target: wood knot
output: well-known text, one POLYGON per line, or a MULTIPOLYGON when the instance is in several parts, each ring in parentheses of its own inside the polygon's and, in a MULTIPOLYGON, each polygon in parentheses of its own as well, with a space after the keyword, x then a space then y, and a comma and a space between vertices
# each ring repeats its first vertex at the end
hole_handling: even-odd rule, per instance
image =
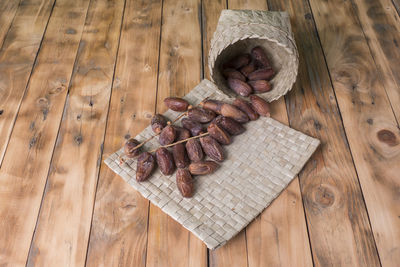
POLYGON ((74 139, 75 142, 78 146, 82 143, 83 139, 81 135, 77 135, 79 136, 75 136, 74 139))
POLYGON ((378 140, 379 140, 384 143, 385 143, 390 146, 396 146, 398 143, 397 139, 394 133, 388 130, 384 129, 382 130, 380 130, 377 134, 378 140))
POLYGON ((331 206, 332 206, 335 201, 335 196, 333 192, 330 188, 324 186, 320 186, 315 193, 315 202, 319 204, 321 206, 325 208, 331 206))

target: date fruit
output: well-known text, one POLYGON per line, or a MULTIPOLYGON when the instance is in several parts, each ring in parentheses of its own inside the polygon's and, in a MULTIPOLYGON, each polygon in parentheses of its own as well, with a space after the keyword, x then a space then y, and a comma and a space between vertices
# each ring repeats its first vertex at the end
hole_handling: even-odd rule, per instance
POLYGON ((170 109, 174 111, 181 112, 183 112, 187 110, 189 106, 189 103, 185 100, 181 98, 177 97, 169 97, 164 99, 164 104, 170 109))
POLYGON ((247 97, 248 96, 252 93, 253 89, 247 83, 237 79, 235 79, 230 78, 227 80, 229 88, 233 90, 236 94, 247 97))
POLYGON ((150 175, 155 167, 156 162, 154 156, 150 153, 148 152, 144 152, 139 155, 137 163, 136 178, 137 181, 140 182, 147 180, 150 175))
POLYGON ((243 54, 234 58, 226 64, 225 63, 224 68, 229 68, 238 69, 250 63, 251 58, 250 54, 243 54))
POLYGON ((240 98, 236 98, 233 103, 234 107, 235 106, 247 114, 248 117, 253 121, 258 119, 259 118, 259 114, 253 110, 253 109, 250 103, 247 102, 247 101, 240 98))
POLYGON ((190 136, 190 131, 184 128, 178 126, 174 126, 176 133, 176 141, 179 141, 184 140, 190 138, 191 134, 190 136))
POLYGON ((256 70, 248 75, 248 79, 251 81, 262 80, 269 80, 273 77, 275 73, 273 69, 272 68, 269 68, 265 69, 260 69, 256 70))
POLYGON ((200 138, 200 142, 204 152, 207 156, 216 161, 221 162, 224 160, 224 152, 222 147, 215 139, 210 136, 205 136, 200 138))
POLYGON ((248 77, 249 74, 256 70, 255 62, 253 61, 252 60, 249 64, 241 68, 240 71, 245 77, 248 77))
POLYGON ((249 119, 247 115, 242 111, 236 107, 230 104, 225 103, 221 101, 215 100, 207 100, 203 102, 203 108, 212 110, 218 114, 222 115, 226 117, 229 117, 241 123, 244 123, 249 121, 249 119))
POLYGON ((271 85, 268 81, 264 80, 257 80, 255 81, 249 81, 248 83, 253 89, 255 93, 263 93, 267 92, 271 90, 271 85))
POLYGON ((270 67, 270 63, 262 47, 258 46, 256 47, 255 47, 251 50, 251 54, 257 66, 262 68, 266 68, 270 67))
POLYGON ((140 144, 136 139, 132 138, 128 139, 130 140, 127 140, 124 146, 124 151, 125 155, 129 158, 133 158, 137 156, 138 156, 141 151, 141 149, 140 147, 136 149, 134 148, 140 144))
POLYGON ((189 109, 188 112, 188 118, 194 121, 202 123, 205 123, 209 122, 214 119, 216 115, 213 111, 204 109, 199 107, 194 107, 196 108, 189 109))
POLYGON ((172 151, 175 164, 178 168, 183 168, 187 167, 190 162, 189 161, 186 151, 185 146, 183 143, 180 143, 173 146, 172 151))
POLYGON ((201 161, 203 162, 199 162, 191 163, 189 166, 189 170, 192 175, 205 175, 210 174, 214 172, 218 169, 219 165, 219 164, 213 161, 201 161))
POLYGON ((177 186, 183 197, 189 198, 187 197, 192 197, 194 192, 194 184, 193 179, 190 172, 186 169, 178 169, 176 173, 176 180, 177 186))
POLYGON ((160 136, 159 137, 159 142, 162 146, 167 145, 173 143, 176 137, 176 132, 173 126, 171 125, 167 125, 161 132, 160 136))
POLYGON ((214 123, 218 125, 228 132, 229 134, 234 135, 238 135, 244 132, 245 130, 245 128, 239 123, 232 119, 231 118, 220 115, 214 119, 213 122, 214 123))
POLYGON ((228 145, 232 143, 232 140, 229 134, 221 127, 218 124, 214 123, 210 123, 207 129, 208 132, 210 136, 216 140, 221 144, 224 145, 228 145))
POLYGON ((250 98, 251 104, 253 108, 259 115, 267 117, 270 117, 270 110, 268 102, 267 102, 263 99, 260 97, 255 95, 251 95, 250 98))
POLYGON ((236 70, 231 68, 228 68, 223 70, 223 75, 226 79, 231 78, 240 80, 245 82, 246 81, 246 77, 240 72, 236 70))
POLYGON ((202 160, 204 156, 202 148, 199 140, 197 139, 191 139, 186 142, 186 148, 187 154, 189 158, 192 162, 198 162, 202 160))
POLYGON ((204 132, 203 126, 199 123, 187 118, 183 118, 181 121, 183 127, 191 132, 192 136, 196 136, 200 134, 203 130, 204 132))
POLYGON ((162 130, 167 124, 167 120, 163 115, 159 114, 155 114, 152 118, 151 122, 151 126, 154 133, 159 134, 162 130))
POLYGON ((161 172, 165 175, 170 175, 174 172, 175 168, 175 163, 174 165, 173 157, 167 148, 161 147, 156 150, 156 157, 157 163, 159 167, 161 172))

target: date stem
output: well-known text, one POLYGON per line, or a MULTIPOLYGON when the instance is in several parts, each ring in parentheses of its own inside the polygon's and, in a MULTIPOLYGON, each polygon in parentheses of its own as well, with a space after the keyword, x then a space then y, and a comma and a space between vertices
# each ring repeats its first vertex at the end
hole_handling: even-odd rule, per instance
POLYGON ((154 152, 159 148, 166 148, 171 147, 178 144, 183 143, 187 141, 192 139, 196 139, 201 137, 209 135, 209 133, 208 132, 192 137, 173 143, 163 146, 161 146, 157 148, 150 151, 149 152, 149 153, 153 153, 154 152))

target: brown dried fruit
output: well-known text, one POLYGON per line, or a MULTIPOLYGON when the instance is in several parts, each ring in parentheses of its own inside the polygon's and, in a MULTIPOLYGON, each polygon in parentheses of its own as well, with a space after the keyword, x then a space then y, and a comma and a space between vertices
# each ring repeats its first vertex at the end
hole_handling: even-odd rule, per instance
POLYGON ((179 141, 184 140, 190 138, 191 134, 190 136, 190 131, 184 128, 177 126, 172 126, 175 128, 176 134, 176 141, 179 141))
POLYGON ((255 47, 251 50, 251 54, 257 66, 262 68, 266 68, 270 67, 270 63, 265 53, 263 48, 259 46, 256 47, 255 47))
POLYGON ((221 144, 224 145, 228 145, 232 143, 232 140, 229 134, 221 127, 215 123, 210 123, 207 129, 208 132, 210 136, 216 140, 221 144))
POLYGON ((252 60, 249 64, 241 68, 240 71, 245 77, 248 77, 249 74, 256 70, 255 62, 253 61, 252 60))
POLYGON ((255 111, 253 109, 250 103, 240 98, 236 98, 233 103, 233 105, 234 105, 247 114, 248 117, 253 121, 258 119, 259 118, 259 114, 255 111))
POLYGON ((140 144, 136 139, 130 138, 131 139, 127 140, 124 146, 124 151, 125 155, 129 158, 133 158, 139 155, 141 148, 133 149, 140 144))
POLYGON ((272 68, 268 68, 266 69, 260 69, 256 70, 248 75, 249 80, 253 81, 256 80, 270 80, 275 74, 274 70, 272 68))
POLYGON ((187 118, 183 118, 181 121, 183 127, 191 132, 192 136, 196 136, 200 134, 203 130, 204 132, 203 126, 199 123, 187 118))
POLYGON ((176 144, 172 149, 174 161, 176 166, 179 168, 183 168, 187 167, 189 163, 190 163, 186 152, 185 145, 182 143, 178 144, 176 144))
POLYGON ((241 123, 244 123, 249 121, 249 119, 245 113, 231 104, 223 103, 222 101, 214 100, 207 100, 202 103, 203 107, 203 108, 212 110, 218 114, 222 115, 226 117, 229 117, 241 123))
POLYGON ((231 68, 228 68, 223 70, 223 75, 226 79, 231 78, 237 79, 242 81, 246 81, 246 77, 240 72, 236 70, 231 68))
POLYGON ((192 197, 194 192, 194 184, 193 179, 189 171, 185 169, 178 169, 176 175, 176 180, 177 186, 183 197, 192 197))
POLYGON ((217 161, 220 162, 224 160, 224 152, 222 147, 215 139, 210 136, 204 136, 206 137, 201 137, 200 140, 201 145, 205 154, 212 159, 217 161))
POLYGON ((268 102, 267 102, 263 99, 260 97, 255 95, 251 95, 250 98, 252 107, 259 115, 267 117, 270 117, 270 110, 268 102))
POLYGON ((228 63, 224 64, 224 68, 231 68, 238 69, 248 64, 249 64, 250 60, 251 60, 251 56, 248 54, 242 54, 244 55, 240 55, 234 58, 230 61, 228 63))
POLYGON ((233 135, 238 135, 244 132, 246 130, 245 129, 241 124, 234 120, 230 118, 220 115, 218 117, 213 120, 213 122, 220 126, 230 134, 233 135))
POLYGON ((257 80, 255 81, 249 81, 248 83, 253 89, 255 93, 263 93, 267 92, 271 90, 271 85, 268 81, 264 80, 257 80))
POLYGON ((161 147, 156 150, 156 155, 157 163, 159 167, 161 172, 165 175, 170 175, 174 172, 175 168, 175 164, 174 163, 172 154, 166 148, 162 147, 161 147))
POLYGON ((191 163, 189 166, 189 170, 192 175, 205 175, 210 174, 214 172, 218 169, 219 165, 219 164, 213 161, 201 161, 203 162, 199 162, 191 163))
POLYGON ((246 96, 245 97, 249 96, 252 92, 253 90, 246 82, 236 79, 229 78, 227 81, 228 83, 229 88, 230 88, 236 93, 242 96, 246 96))
POLYGON ((189 158, 192 162, 197 162, 202 160, 204 156, 202 148, 199 140, 197 139, 191 139, 186 142, 186 148, 187 154, 189 158))
POLYGON ((145 181, 149 177, 153 170, 156 164, 154 156, 150 153, 148 152, 144 152, 139 155, 137 163, 136 178, 137 182, 145 181))
POLYGON ((216 115, 213 111, 205 109, 198 107, 194 107, 196 108, 189 109, 188 112, 188 118, 194 121, 202 123, 206 123, 209 122, 214 119, 216 115))
POLYGON ((170 109, 174 111, 183 112, 187 110, 189 106, 189 103, 185 100, 181 98, 177 97, 169 97, 164 99, 164 104, 170 109))
POLYGON ((159 137, 159 142, 162 146, 167 145, 173 143, 176 137, 176 132, 173 126, 169 125, 167 125, 161 132, 160 136, 159 137))
POLYGON ((167 120, 163 115, 159 114, 155 114, 152 118, 151 122, 152 130, 157 134, 161 132, 163 128, 167 125, 167 120))

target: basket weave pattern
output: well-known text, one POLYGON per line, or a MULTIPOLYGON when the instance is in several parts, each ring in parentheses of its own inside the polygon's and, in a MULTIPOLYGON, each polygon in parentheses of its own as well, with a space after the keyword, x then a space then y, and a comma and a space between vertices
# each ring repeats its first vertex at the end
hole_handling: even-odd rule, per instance
POLYGON ((212 79, 223 92, 234 97, 234 93, 227 87, 225 79, 221 73, 221 67, 223 63, 227 62, 234 57, 243 53, 249 53, 252 48, 256 46, 262 46, 271 60, 274 70, 278 72, 271 82, 273 86, 273 90, 259 95, 270 102, 286 94, 292 87, 296 80, 298 69, 298 54, 291 28, 289 18, 287 12, 278 12, 247 10, 223 10, 211 43, 209 54, 209 67, 212 79))
MULTIPOLYGON (((224 146, 226 154, 226 159, 215 173, 208 175, 195 177, 195 195, 191 198, 183 198, 177 188, 174 174, 170 176, 165 176, 157 169, 147 181, 140 183, 136 181, 136 159, 130 159, 123 164, 119 165, 119 157, 124 151, 118 151, 107 158, 105 162, 109 167, 145 197, 193 233, 206 244, 208 248, 214 249, 222 245, 238 233, 269 205, 290 182, 300 170, 318 146, 319 141, 286 126, 270 118, 260 117, 260 119, 245 124, 246 132, 234 138, 234 142, 228 146, 224 146)), ((231 102, 230 98, 219 91, 215 84, 207 80, 203 81, 184 97, 192 104, 199 104, 205 97, 231 102)), ((139 142, 153 135, 150 125, 136 137, 139 142)), ((149 150, 159 146, 158 140, 156 138, 145 144, 144 149, 149 150)), ((164 115, 171 120, 180 114, 169 109, 164 115)))

